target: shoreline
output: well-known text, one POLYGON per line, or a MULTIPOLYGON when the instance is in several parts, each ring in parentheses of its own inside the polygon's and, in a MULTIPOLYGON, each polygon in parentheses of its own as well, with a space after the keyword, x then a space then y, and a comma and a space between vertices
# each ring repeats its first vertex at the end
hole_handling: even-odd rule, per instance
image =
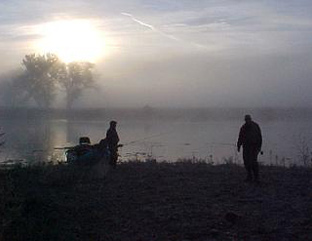
POLYGON ((260 166, 260 184, 244 183, 245 171, 243 167, 231 164, 215 165, 200 163, 146 163, 130 162, 119 164, 116 169, 110 170, 104 178, 99 178, 90 170, 62 165, 12 169, 4 171, 0 169, 1 187, 1 213, 3 213, 1 240, 146 240, 263 240, 308 240, 312 238, 312 208, 311 197, 312 173, 310 168, 300 167, 292 167, 260 166))
POLYGON ((285 121, 299 121, 297 120, 308 121, 312 119, 312 107, 241 107, 191 107, 187 108, 171 107, 154 107, 148 106, 138 107, 94 108, 74 108, 70 110, 67 110, 63 108, 52 108, 22 107, 10 107, 0 106, 0 120, 21 120, 19 119, 40 121, 53 120, 66 120, 71 121, 75 120, 84 121, 108 121, 112 118, 123 121, 124 120, 155 121, 191 121, 195 122, 206 121, 218 121, 222 120, 241 121, 246 112, 258 117, 256 119, 262 122, 285 121))

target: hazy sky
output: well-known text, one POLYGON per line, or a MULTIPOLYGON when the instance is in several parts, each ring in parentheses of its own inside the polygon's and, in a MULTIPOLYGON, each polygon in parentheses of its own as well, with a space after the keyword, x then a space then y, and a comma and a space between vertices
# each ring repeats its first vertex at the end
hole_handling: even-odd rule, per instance
MULTIPOLYGON (((155 107, 170 106, 185 106, 189 107, 206 106, 312 106, 312 0, 306 0, 103 0, 52 0, 1 0, 0 5, 0 31, 1 73, 19 66, 25 54, 43 51, 37 46, 42 46, 49 28, 50 40, 44 44, 59 44, 68 41, 74 42, 63 27, 67 21, 87 21, 100 37, 103 48, 96 47, 98 43, 76 35, 77 42, 68 46, 76 46, 73 52, 101 53, 96 60, 96 75, 102 88, 95 94, 90 92, 83 100, 92 100, 93 105, 106 107, 123 106, 143 106, 147 104, 155 107), (55 22, 61 22, 60 27, 50 28, 55 22), (83 39, 87 46, 77 45, 83 39), (88 46, 95 47, 88 51, 88 46), (56 39, 55 35, 64 37, 56 39)), ((86 28, 80 26, 81 33, 86 28)), ((92 35, 89 31, 84 35, 92 35)))

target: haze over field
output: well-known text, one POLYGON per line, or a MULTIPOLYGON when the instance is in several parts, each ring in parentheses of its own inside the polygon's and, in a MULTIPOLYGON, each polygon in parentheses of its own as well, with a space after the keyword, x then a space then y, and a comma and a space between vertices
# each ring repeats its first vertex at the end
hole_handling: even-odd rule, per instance
POLYGON ((26 54, 54 52, 65 62, 78 61, 89 61, 95 63, 95 75, 98 86, 97 90, 89 90, 75 105, 84 107, 141 107, 147 105, 155 107, 262 107, 311 107, 312 99, 312 67, 312 2, 308 0, 266 0, 262 1, 250 0, 198 0, 194 1, 178 0, 121 0, 107 1, 63 0, 47 1, 25 0, 13 0, 0 2, 1 15, 0 20, 0 71, 3 75, 21 66, 22 60, 26 54))

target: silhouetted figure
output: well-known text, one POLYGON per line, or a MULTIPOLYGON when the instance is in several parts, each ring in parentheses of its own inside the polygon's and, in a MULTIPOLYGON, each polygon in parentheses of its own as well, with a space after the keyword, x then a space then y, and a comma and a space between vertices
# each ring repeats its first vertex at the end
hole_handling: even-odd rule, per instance
POLYGON ((110 152, 108 148, 108 144, 106 138, 105 139, 101 139, 100 142, 92 146, 94 152, 96 153, 96 158, 97 156, 99 160, 100 159, 104 157, 106 158, 106 157, 110 156, 110 152))
POLYGON ((110 123, 110 127, 107 131, 106 135, 106 139, 110 153, 111 156, 110 161, 110 165, 115 168, 117 164, 118 156, 118 147, 119 137, 117 132, 116 129, 117 122, 115 121, 111 121, 110 123))
POLYGON ((257 182, 259 179, 259 167, 257 159, 258 155, 261 150, 262 144, 262 137, 261 130, 258 124, 253 121, 250 115, 245 115, 245 124, 241 127, 237 144, 237 149, 239 153, 242 145, 243 147, 243 155, 244 165, 247 171, 247 177, 245 181, 249 182, 253 180, 257 182))

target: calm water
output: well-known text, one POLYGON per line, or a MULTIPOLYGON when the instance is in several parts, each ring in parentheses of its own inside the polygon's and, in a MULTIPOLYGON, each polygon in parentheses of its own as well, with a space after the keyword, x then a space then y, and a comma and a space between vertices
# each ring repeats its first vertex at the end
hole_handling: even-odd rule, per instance
MULTIPOLYGON (((121 160, 135 159, 142 160, 149 158, 154 158, 160 161, 165 160, 174 161, 178 159, 202 159, 219 163, 229 158, 238 163, 242 163, 241 153, 236 152, 235 144, 242 121, 216 121, 194 122, 182 121, 178 122, 168 121, 159 122, 155 121, 119 121, 118 132, 124 147, 120 150, 121 160)), ((109 122, 73 121, 60 120, 48 121, 29 121, 7 120, 0 122, 1 130, 7 134, 1 139, 5 141, 5 145, 0 147, 1 161, 25 159, 29 161, 50 160, 64 160, 64 152, 54 148, 76 145, 80 136, 89 136, 93 144, 99 142, 105 135, 109 122)), ((264 142, 263 147, 264 155, 260 157, 260 161, 269 164, 283 164, 298 163, 300 147, 310 143, 312 139, 312 124, 307 121, 272 121, 268 122, 259 122, 262 129, 264 142)))

